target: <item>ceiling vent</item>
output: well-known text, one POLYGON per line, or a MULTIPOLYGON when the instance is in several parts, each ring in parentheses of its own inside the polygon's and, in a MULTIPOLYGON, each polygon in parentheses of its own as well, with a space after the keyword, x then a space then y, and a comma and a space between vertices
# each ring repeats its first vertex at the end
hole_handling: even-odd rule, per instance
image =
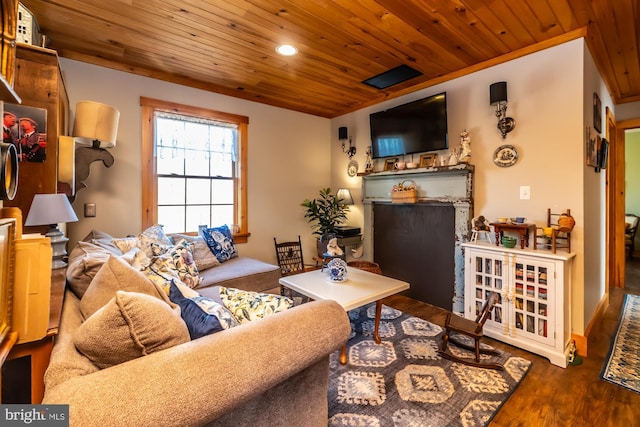
POLYGON ((406 65, 402 65, 363 81, 362 83, 369 85, 378 89, 384 89, 419 76, 423 74, 423 73, 406 65))

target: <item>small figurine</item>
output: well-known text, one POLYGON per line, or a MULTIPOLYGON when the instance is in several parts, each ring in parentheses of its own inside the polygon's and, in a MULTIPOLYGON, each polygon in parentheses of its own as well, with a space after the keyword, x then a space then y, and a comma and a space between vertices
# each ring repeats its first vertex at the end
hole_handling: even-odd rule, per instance
POLYGON ((343 250, 339 247, 337 242, 337 238, 334 238, 330 239, 328 244, 327 247, 327 254, 331 256, 342 256, 343 254, 343 250))
POLYGON ((456 148, 453 148, 449 156, 448 163, 449 166, 453 166, 457 164, 458 163, 458 159, 457 152, 456 148))
POLYGON ((473 219, 473 229, 477 231, 486 231, 490 230, 490 227, 488 222, 484 216, 480 215, 479 217, 473 219))
POLYGON ((466 129, 460 134, 461 138, 461 150, 460 155, 458 161, 460 162, 469 163, 471 155, 470 142, 471 142, 468 131, 466 129))
POLYGON ((373 166, 371 156, 371 148, 370 145, 367 149, 366 153, 365 172, 372 172, 373 170, 373 166))
POLYGON ((577 350, 575 340, 572 340, 569 347, 569 351, 568 360, 569 364, 572 364, 574 362, 577 350))

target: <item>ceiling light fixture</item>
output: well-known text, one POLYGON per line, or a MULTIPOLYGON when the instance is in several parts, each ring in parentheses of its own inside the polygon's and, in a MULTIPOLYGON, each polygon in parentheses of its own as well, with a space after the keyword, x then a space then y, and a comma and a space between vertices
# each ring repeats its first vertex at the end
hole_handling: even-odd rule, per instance
POLYGON ((285 44, 283 45, 277 46, 275 50, 279 54, 285 56, 292 56, 297 54, 298 53, 298 49, 291 45, 285 44))

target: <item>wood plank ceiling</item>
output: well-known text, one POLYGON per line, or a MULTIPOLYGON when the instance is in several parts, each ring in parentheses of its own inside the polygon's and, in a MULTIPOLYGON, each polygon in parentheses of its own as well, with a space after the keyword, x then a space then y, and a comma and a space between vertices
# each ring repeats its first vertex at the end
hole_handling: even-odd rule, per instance
POLYGON ((42 32, 51 39, 50 47, 64 57, 311 114, 330 118, 576 38, 585 37, 616 104, 640 100, 639 21, 638 0, 247 0, 21 0, 34 15, 42 32), (421 71, 424 75, 382 90, 365 85, 361 81, 403 64, 421 71), (275 54, 275 46, 288 42, 299 49, 298 56, 284 57, 275 54))

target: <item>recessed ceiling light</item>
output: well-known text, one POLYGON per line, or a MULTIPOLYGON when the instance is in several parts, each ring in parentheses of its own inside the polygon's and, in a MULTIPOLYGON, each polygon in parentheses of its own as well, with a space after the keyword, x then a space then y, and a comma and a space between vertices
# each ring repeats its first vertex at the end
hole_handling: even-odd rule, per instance
POLYGON ((291 45, 288 45, 284 44, 286 45, 281 45, 277 47, 275 49, 278 54, 285 56, 292 56, 298 53, 298 49, 291 45))

